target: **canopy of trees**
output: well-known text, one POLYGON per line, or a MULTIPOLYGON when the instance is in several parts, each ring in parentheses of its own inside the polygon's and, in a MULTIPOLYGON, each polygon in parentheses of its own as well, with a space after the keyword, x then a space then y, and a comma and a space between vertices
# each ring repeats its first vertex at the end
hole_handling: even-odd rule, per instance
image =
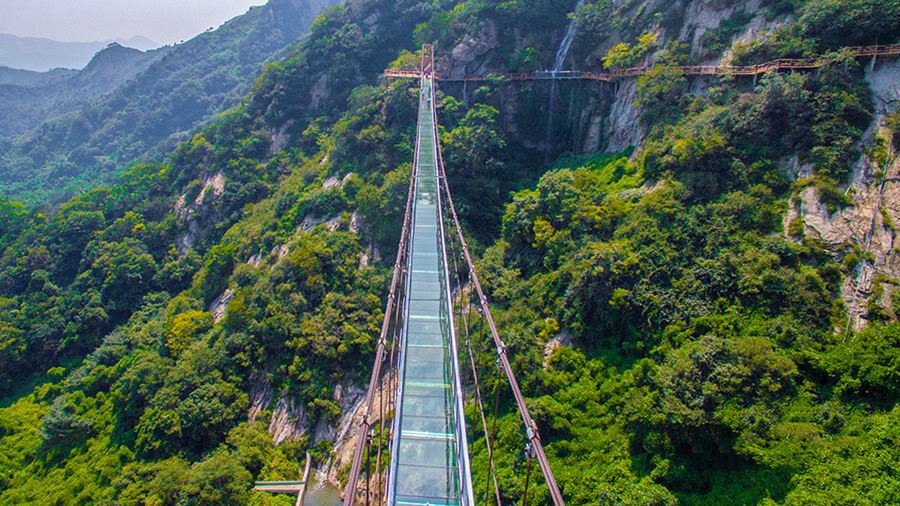
MULTIPOLYGON (((593 1, 575 13, 582 34, 572 49, 579 62, 600 66, 596 48, 613 32, 637 44, 613 52, 612 66, 637 58, 653 66, 635 85, 643 143, 624 153, 557 154, 578 150, 592 106, 610 103, 609 90, 575 83, 560 94, 559 120, 548 146, 545 84, 491 81, 473 90, 442 87, 436 98, 447 173, 484 283, 564 496, 570 504, 764 504, 897 503, 899 297, 886 297, 896 280, 879 278, 881 294, 867 330, 845 333, 846 315, 839 288, 861 257, 852 247, 836 252, 782 217, 802 189, 813 185, 822 203, 835 210, 853 204, 842 192, 875 114, 860 65, 837 54, 819 73, 765 76, 756 84, 736 79, 697 84, 673 67, 696 56, 677 43, 642 34, 678 33, 678 5, 667 1, 645 11, 635 2, 593 1), (793 155, 814 168, 809 178, 791 181, 778 162, 793 155)), ((367 382, 403 214, 414 143, 416 85, 408 80, 376 81, 382 69, 409 61, 418 42, 428 40, 445 49, 499 21, 506 23, 484 64, 499 71, 550 62, 574 1, 374 1, 329 9, 287 55, 267 67, 242 102, 177 146, 163 164, 133 164, 111 185, 98 185, 53 209, 0 200, 0 504, 280 504, 286 502, 250 491, 253 479, 295 479, 305 450, 325 462, 332 447, 313 427, 334 425, 349 407, 338 391, 367 382), (305 413, 307 436, 275 445, 267 429, 274 402, 248 417, 261 387, 289 399, 305 413)), ((767 2, 772 16, 795 15, 768 39, 736 48, 734 58, 750 62, 823 50, 898 34, 896 13, 880 1, 767 2)), ((524 434, 510 397, 501 394, 496 454, 504 503, 521 502, 525 484, 524 434)), ((489 479, 482 433, 472 430, 473 469, 479 491, 489 479)), ((496 351, 479 337, 475 355, 481 370, 493 370, 496 351)), ((547 503, 547 489, 533 476, 528 501, 547 503)), ((719 37, 726 40, 742 21, 733 17, 719 37)), ((482 385, 492 393, 497 379, 488 374, 482 385)), ((471 428, 481 424, 470 404, 471 428)), ((896 131, 896 112, 884 124, 896 131)))

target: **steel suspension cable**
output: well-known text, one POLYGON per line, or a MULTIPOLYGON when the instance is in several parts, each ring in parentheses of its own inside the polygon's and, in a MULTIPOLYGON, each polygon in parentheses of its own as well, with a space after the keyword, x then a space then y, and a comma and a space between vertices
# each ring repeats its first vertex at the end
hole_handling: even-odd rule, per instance
MULTIPOLYGON (((500 391, 499 389, 503 374, 498 363, 498 376, 494 384, 494 396, 491 433, 491 440, 496 441, 498 413, 499 409, 500 391)), ((489 487, 486 487, 485 494, 486 498, 489 492, 489 487)), ((499 490, 497 493, 497 499, 499 502, 499 490)))
MULTIPOLYGON (((381 392, 380 398, 383 399, 386 392, 387 396, 387 412, 395 412, 395 381, 396 369, 395 358, 398 346, 401 315, 403 308, 402 304, 395 304, 394 315, 391 336, 390 354, 388 360, 388 370, 386 374, 386 381, 382 381, 381 392)), ((387 486, 386 471, 382 471, 380 459, 381 455, 379 452, 379 459, 376 465, 379 466, 379 486, 382 492, 379 494, 378 505, 381 506, 382 498, 387 496, 387 486)), ((386 424, 386 418, 383 411, 380 417, 380 431, 382 435, 381 444, 386 447, 384 450, 389 450, 392 446, 392 438, 387 438, 386 444, 383 437, 386 424)))
MULTIPOLYGON (((404 270, 404 265, 408 247, 409 229, 413 200, 415 177, 414 168, 410 180, 405 211, 397 256, 394 266, 391 284, 384 318, 376 351, 376 355, 372 374, 368 388, 363 418, 360 424, 357 445, 348 479, 348 484, 345 491, 344 506, 352 506, 355 501, 359 476, 367 443, 367 434, 372 425, 370 418, 374 407, 374 396, 380 384, 382 364, 385 358, 385 349, 386 339, 390 326, 392 313, 396 304, 397 289, 404 270)), ((419 144, 417 135, 415 158, 416 164, 419 156, 419 144)))
POLYGON ((379 439, 378 456, 376 461, 377 485, 381 492, 377 498, 377 505, 380 506, 386 493, 387 480, 382 467, 382 453, 392 445, 390 437, 385 444, 385 428, 386 424, 385 407, 386 402, 388 412, 392 412, 396 392, 394 386, 394 376, 396 372, 394 361, 399 339, 398 333, 403 309, 403 304, 395 304, 394 308, 392 331, 390 335, 390 351, 389 358, 386 358, 388 365, 386 376, 381 382, 381 391, 379 397, 380 412, 379 417, 379 439), (385 395, 388 396, 385 402, 385 395))
MULTIPOLYGON (((475 398, 481 421, 488 455, 489 471, 493 482, 497 506, 502 506, 500 502, 500 491, 494 462, 492 442, 494 437, 488 434, 487 423, 485 415, 476 363, 474 357, 471 346, 469 319, 467 310, 463 313, 463 293, 459 267, 457 260, 458 257, 455 246, 455 241, 451 239, 448 243, 450 247, 459 297, 461 318, 464 323, 465 335, 465 344, 470 363, 475 391, 475 398)), ((490 481, 485 494, 485 503, 487 503, 487 497, 490 486, 490 481)))
POLYGON ((439 190, 443 189, 460 244, 469 270, 470 279, 476 290, 483 313, 491 332, 492 338, 496 346, 501 367, 507 378, 518 408, 519 413, 525 426, 527 437, 532 446, 548 487, 551 498, 556 506, 563 506, 564 502, 544 451, 537 425, 532 418, 526 405, 524 399, 508 358, 506 345, 501 338, 491 314, 488 302, 480 283, 470 254, 469 249, 461 228, 450 191, 443 162, 440 143, 437 137, 437 125, 436 104, 437 100, 433 98, 431 104, 433 115, 435 119, 433 132, 436 150, 436 155, 439 174, 439 190))

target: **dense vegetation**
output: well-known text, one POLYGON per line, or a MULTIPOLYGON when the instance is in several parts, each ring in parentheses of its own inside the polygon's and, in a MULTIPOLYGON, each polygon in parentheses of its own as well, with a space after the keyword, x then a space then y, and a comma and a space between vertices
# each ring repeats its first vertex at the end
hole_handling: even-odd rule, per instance
MULTIPOLYGON (((821 200, 836 209, 850 204, 840 190, 860 152, 857 142, 873 119, 870 93, 857 62, 839 57, 819 73, 766 76, 755 85, 739 79, 694 83, 671 67, 692 56, 668 37, 646 38, 657 19, 670 30, 679 2, 629 18, 638 3, 587 2, 579 12, 585 39, 575 45, 580 58, 600 64, 606 54, 586 51, 616 33, 620 57, 651 58, 653 70, 637 82, 637 103, 646 138, 635 152, 561 156, 552 167, 541 167, 542 151, 569 145, 578 129, 561 124, 555 146, 544 146, 546 87, 498 82, 440 98, 441 136, 451 185, 480 260, 478 265, 563 492, 570 504, 773 503, 897 503, 898 422, 899 301, 890 302, 866 331, 843 333, 846 314, 838 289, 858 260, 853 245, 835 252, 799 226, 784 234, 783 216, 800 190, 814 184, 821 200), (816 169, 811 177, 792 182, 778 161, 794 154, 816 169), (573 345, 545 346, 566 335, 573 345)), ((558 1, 430 2, 384 0, 333 8, 311 26, 310 36, 265 70, 243 102, 179 146, 164 164, 134 165, 114 185, 97 187, 50 212, 3 200, 0 211, 0 503, 289 504, 250 491, 251 480, 295 478, 305 449, 324 461, 333 448, 317 428, 334 423, 349 406, 343 393, 367 379, 403 211, 411 157, 417 91, 411 81, 374 82, 382 68, 406 63, 418 42, 431 39, 445 48, 499 20, 532 35, 517 43, 504 31, 489 64, 500 70, 545 66, 567 21, 558 1), (274 445, 266 427, 275 403, 257 405, 261 389, 292 400, 305 412, 307 438, 274 445), (557 31, 534 29, 547 19, 557 31)), ((867 15, 873 1, 772 2, 772 15, 794 14, 795 21, 736 58, 794 55, 790 39, 802 35, 816 51, 899 32, 895 10, 867 15), (830 32, 813 28, 826 13, 838 27, 850 18, 860 30, 830 32)), ((498 459, 505 503, 521 499, 524 485, 522 429, 508 397, 502 397, 498 459)), ((566 92, 562 117, 576 118, 576 107, 609 99, 607 89, 577 85, 566 92)), ((486 453, 476 430, 473 462, 479 491, 485 488, 486 453)), ((493 350, 481 340, 478 359, 484 371, 493 367, 493 350)), ((547 501, 539 478, 529 500, 547 501)))

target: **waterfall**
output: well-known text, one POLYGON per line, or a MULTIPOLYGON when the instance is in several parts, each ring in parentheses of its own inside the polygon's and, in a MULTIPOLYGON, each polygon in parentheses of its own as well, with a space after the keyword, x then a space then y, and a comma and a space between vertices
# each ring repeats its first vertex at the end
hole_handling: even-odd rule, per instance
MULTIPOLYGON (((577 33, 577 19, 571 19, 564 37, 561 42, 557 52, 553 69, 553 73, 560 71, 565 62, 572 44, 577 33)), ((576 11, 581 8, 584 3, 584 0, 578 0, 575 9, 576 11)))
MULTIPOLYGON (((554 75, 561 70, 567 58, 573 42, 577 33, 577 19, 572 19, 569 24, 563 38, 557 51, 552 72, 554 75)), ((551 81, 550 93, 548 107, 548 120, 546 136, 546 141, 545 164, 549 162, 552 147, 554 118, 556 105, 556 97, 558 90, 558 82, 554 77, 551 81)), ((578 0, 575 8, 576 12, 584 3, 584 0, 578 0)))

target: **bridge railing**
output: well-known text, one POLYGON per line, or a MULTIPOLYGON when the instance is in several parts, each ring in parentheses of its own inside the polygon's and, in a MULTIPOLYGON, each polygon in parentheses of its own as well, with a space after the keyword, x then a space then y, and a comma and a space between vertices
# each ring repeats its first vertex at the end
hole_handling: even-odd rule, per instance
MULTIPOLYGON (((415 176, 410 177, 405 211, 403 219, 400 240, 382 325, 377 344, 375 358, 357 436, 357 443, 348 477, 348 485, 345 492, 344 506, 352 506, 355 502, 358 491, 364 456, 369 448, 370 431, 379 423, 376 469, 378 474, 375 481, 376 487, 383 488, 388 480, 381 473, 381 462, 384 446, 389 445, 391 440, 385 441, 386 424, 385 395, 391 396, 394 392, 395 356, 398 329, 400 325, 399 316, 402 312, 402 296, 405 290, 407 272, 405 268, 409 251, 409 233, 412 216, 415 176), (378 412, 374 409, 376 396, 379 400, 378 412)), ((366 495, 366 503, 369 497, 368 484, 373 480, 368 476, 369 466, 367 462, 366 495)), ((387 403, 387 412, 393 411, 392 396, 387 403)), ((419 146, 417 141, 414 158, 416 164, 419 156, 419 146)), ((383 497, 384 493, 376 492, 377 497, 383 497)))

